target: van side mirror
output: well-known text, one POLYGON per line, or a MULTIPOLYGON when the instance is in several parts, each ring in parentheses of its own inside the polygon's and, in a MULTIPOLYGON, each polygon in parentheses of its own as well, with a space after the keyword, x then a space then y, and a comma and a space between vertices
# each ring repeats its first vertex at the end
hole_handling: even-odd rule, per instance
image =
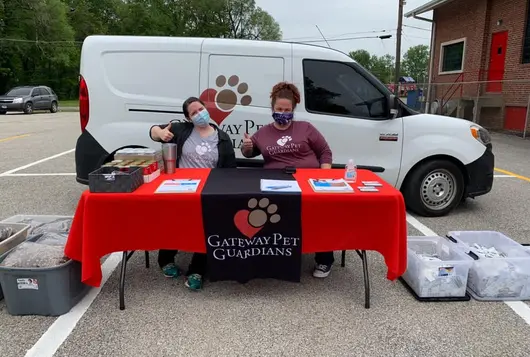
POLYGON ((394 94, 390 94, 388 97, 388 107, 390 110, 395 109, 397 109, 397 103, 396 96, 394 94))
POLYGON ((388 105, 389 113, 391 118, 396 118, 398 114, 398 100, 397 98, 394 94, 390 94, 388 97, 388 105))

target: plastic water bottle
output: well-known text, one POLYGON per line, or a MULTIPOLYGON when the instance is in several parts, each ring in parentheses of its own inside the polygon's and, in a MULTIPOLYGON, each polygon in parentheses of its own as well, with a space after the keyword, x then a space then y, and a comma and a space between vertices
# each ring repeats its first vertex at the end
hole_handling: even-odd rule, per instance
POLYGON ((353 159, 349 159, 349 160, 345 168, 344 180, 351 183, 355 183, 357 178, 357 167, 353 159))

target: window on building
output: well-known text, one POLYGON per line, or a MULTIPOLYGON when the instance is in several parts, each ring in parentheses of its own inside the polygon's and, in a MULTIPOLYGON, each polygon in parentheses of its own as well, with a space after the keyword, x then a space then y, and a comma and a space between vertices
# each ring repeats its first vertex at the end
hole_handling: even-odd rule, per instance
POLYGON ((523 35, 524 39, 522 55, 522 63, 530 63, 530 2, 529 0, 527 6, 526 25, 525 30, 523 35))
POLYGON ((453 41, 447 42, 441 44, 441 52, 439 71, 441 73, 452 73, 459 72, 463 71, 464 59, 465 43, 465 39, 461 39, 453 41))

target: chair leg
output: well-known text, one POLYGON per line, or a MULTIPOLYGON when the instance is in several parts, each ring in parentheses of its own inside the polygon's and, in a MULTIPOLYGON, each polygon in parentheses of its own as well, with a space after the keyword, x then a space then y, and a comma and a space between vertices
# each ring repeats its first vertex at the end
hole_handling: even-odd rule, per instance
POLYGON ((146 268, 149 268, 150 266, 150 262, 149 251, 145 251, 145 262, 146 268))
POLYGON ((341 262, 341 267, 345 267, 346 251, 344 250, 342 251, 341 262))

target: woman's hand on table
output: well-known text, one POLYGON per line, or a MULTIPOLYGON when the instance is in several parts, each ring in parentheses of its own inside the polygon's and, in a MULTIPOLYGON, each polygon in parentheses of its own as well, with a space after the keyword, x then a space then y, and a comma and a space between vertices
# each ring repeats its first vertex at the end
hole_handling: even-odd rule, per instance
POLYGON ((327 163, 324 163, 320 165, 321 169, 331 169, 332 165, 327 163))

